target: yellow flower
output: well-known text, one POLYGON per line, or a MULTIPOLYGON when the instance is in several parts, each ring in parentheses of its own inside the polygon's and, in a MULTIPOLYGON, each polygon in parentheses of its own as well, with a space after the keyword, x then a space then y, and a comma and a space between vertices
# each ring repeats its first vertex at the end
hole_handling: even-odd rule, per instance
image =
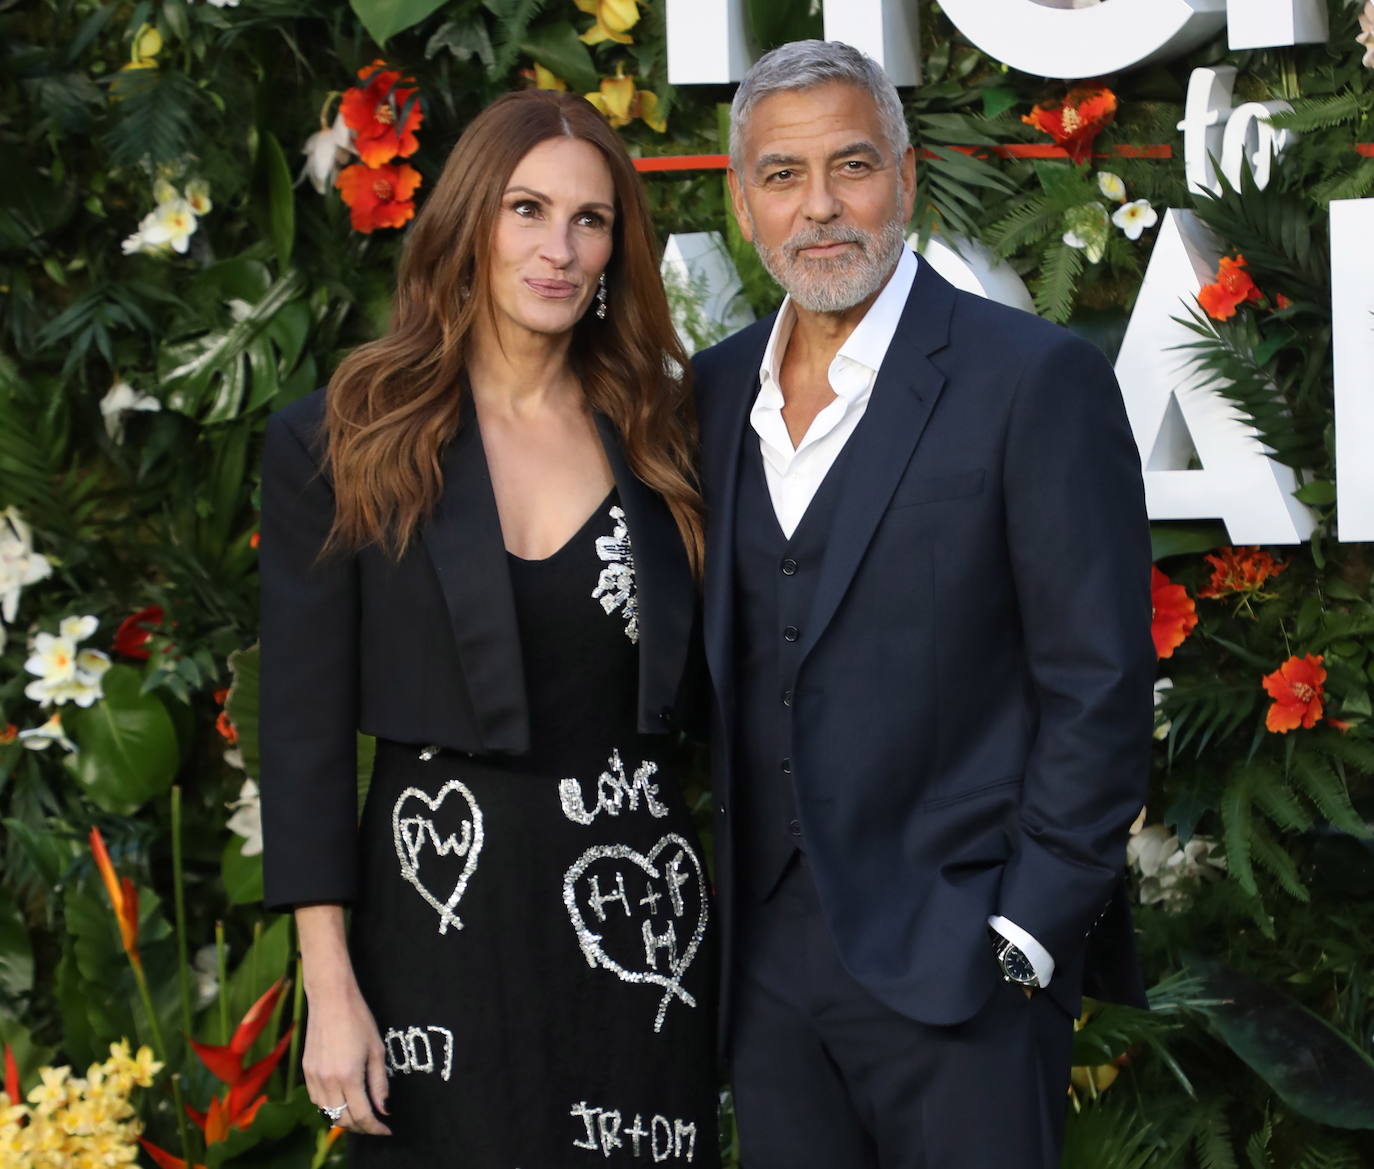
POLYGON ((152 1049, 146 1045, 142 1045, 139 1049, 130 1064, 128 1069, 132 1075, 134 1084, 140 1087, 149 1087, 153 1082, 154 1078, 164 1065, 160 1062, 154 1059, 152 1049))
POLYGON ((213 206, 209 193, 210 189, 207 181, 203 179, 196 179, 188 183, 185 189, 185 199, 196 216, 202 216, 208 213, 213 206))
POLYGON ((156 58, 163 46, 163 39, 157 28, 145 23, 136 32, 132 42, 130 62, 121 68, 126 69, 157 68, 156 58))
POLYGON ((617 66, 616 76, 602 79, 599 86, 599 92, 584 94, 585 98, 605 116, 613 127, 622 127, 638 116, 654 130, 662 134, 666 129, 666 120, 658 114, 658 96, 651 91, 635 89, 634 79, 623 75, 623 64, 617 66))
POLYGON ((71 1070, 64 1066, 57 1068, 44 1067, 40 1069, 41 1083, 33 1088, 28 1095, 29 1102, 34 1105, 41 1114, 47 1114, 61 1107, 66 1103, 68 1091, 67 1082, 71 1070))
POLYGON ((567 82, 539 63, 534 62, 534 73, 535 85, 537 89, 564 92, 568 89, 567 82))
POLYGON ((593 46, 608 40, 627 45, 633 41, 626 31, 639 22, 638 0, 574 0, 580 11, 596 16, 596 23, 579 38, 585 43, 593 46))
POLYGON ((599 85, 599 92, 584 94, 585 98, 605 116, 613 127, 625 126, 632 118, 631 108, 635 95, 634 79, 623 76, 623 69, 618 67, 616 76, 602 79, 599 85))

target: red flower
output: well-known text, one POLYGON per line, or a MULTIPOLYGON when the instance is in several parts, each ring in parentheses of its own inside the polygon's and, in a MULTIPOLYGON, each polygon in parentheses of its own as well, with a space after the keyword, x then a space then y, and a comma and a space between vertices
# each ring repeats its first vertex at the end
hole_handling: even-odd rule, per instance
POLYGON ((1263 295, 1248 273, 1244 256, 1239 255, 1234 258, 1224 256, 1220 261, 1216 282, 1202 287, 1197 297, 1199 304, 1210 317, 1217 320, 1227 320, 1234 316, 1239 304, 1262 301, 1263 295))
POLYGON ((250 548, 255 550, 258 549, 260 542, 260 531, 254 531, 251 535, 249 540, 250 548))
POLYGON ((1209 554, 1205 558, 1213 567, 1211 582, 1198 592, 1200 597, 1217 598, 1236 593, 1255 595, 1268 579, 1281 573, 1287 566, 1287 561, 1278 562, 1269 554, 1254 547, 1232 547, 1221 550, 1220 554, 1209 554))
POLYGON ((1262 686, 1275 701, 1266 714, 1266 727, 1270 732, 1285 733, 1300 726, 1309 729, 1322 719, 1323 684, 1326 678, 1322 655, 1309 655, 1302 658, 1292 656, 1276 670, 1262 679, 1262 686))
POLYGON ((1117 98, 1111 90, 1103 87, 1076 87, 1068 92, 1062 102, 1048 102, 1037 105, 1022 121, 1051 136, 1056 145, 1065 149, 1074 163, 1081 164, 1091 159, 1093 141, 1113 119, 1117 108, 1117 98))
POLYGON ((126 618, 117 628, 113 641, 114 652, 131 659, 147 660, 150 656, 146 646, 155 628, 163 623, 165 615, 161 606, 151 604, 126 618))
MULTIPOLYGON (((227 711, 222 709, 216 719, 216 729, 229 746, 237 745, 237 731, 227 711)), ((229 692, 229 688, 221 688, 213 693, 214 700, 222 706, 226 702, 229 692)))
POLYGON ((18 734, 18 727, 14 724, 6 724, 0 732, 0 746, 7 745, 15 741, 18 734))
POLYGON ((421 183, 421 174, 408 164, 386 165, 373 168, 355 164, 341 171, 335 183, 345 203, 349 206, 352 226, 357 231, 367 233, 381 227, 399 228, 415 215, 415 206, 411 196, 421 183))
POLYGON ((1284 310, 1292 306, 1292 300, 1282 293, 1275 294, 1275 306, 1277 310, 1284 310))
POLYGON ((1158 658, 1168 658, 1193 630, 1197 623, 1195 602, 1188 595, 1185 587, 1173 583, 1156 567, 1152 566, 1151 575, 1152 610, 1152 635, 1158 658))
MULTIPOLYGON (((185 1160, 174 1156, 143 1138, 140 1138, 139 1143, 160 1169, 187 1169, 187 1164, 185 1160)), ((201 1163, 195 1163, 193 1169, 206 1169, 205 1165, 201 1163)))
POLYGON ((127 876, 121 877, 117 874, 98 828, 92 827, 89 834, 89 840, 96 864, 115 913, 120 932, 122 945, 132 964, 141 967, 141 959, 137 950, 139 922, 138 891, 127 876))
POLYGON ((267 1097, 261 1090, 286 1051, 294 1025, 288 1029, 268 1055, 250 1067, 244 1068, 244 1058, 265 1027, 285 986, 285 979, 279 979, 248 1009, 228 1045, 204 1044, 188 1037, 188 1041, 202 1062, 214 1076, 230 1088, 224 1096, 212 1098, 207 1111, 203 1113, 186 1106, 186 1113, 201 1129, 208 1145, 224 1140, 231 1128, 247 1129, 267 1097))
MULTIPOLYGON (((415 88, 399 88, 403 81, 402 73, 385 69, 383 61, 378 60, 358 71, 358 76, 367 80, 365 86, 349 88, 342 96, 340 111, 346 124, 354 133, 354 147, 367 168, 377 168, 397 157, 408 157, 417 151, 418 141, 413 131, 421 125, 424 115, 418 100, 411 100, 416 92, 415 88), (404 121, 400 121, 403 108, 405 112, 404 121)), ((413 83, 413 79, 405 78, 405 82, 413 83)))
POLYGON ((20 1082, 17 1064, 10 1045, 6 1043, 4 1050, 5 1071, 4 1078, 4 1090, 11 1106, 22 1103, 22 1097, 20 1093, 20 1082))

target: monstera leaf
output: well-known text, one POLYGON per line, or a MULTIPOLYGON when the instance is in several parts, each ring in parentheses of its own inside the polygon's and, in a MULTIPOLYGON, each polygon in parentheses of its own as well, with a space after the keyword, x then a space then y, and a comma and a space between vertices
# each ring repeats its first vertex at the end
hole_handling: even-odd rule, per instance
POLYGON ((115 665, 102 676, 103 698, 87 709, 75 708, 63 716, 64 727, 81 749, 66 758, 66 768, 81 783, 87 796, 106 811, 130 815, 149 799, 168 792, 180 764, 180 752, 174 724, 165 706, 155 694, 142 694, 142 676, 131 666, 115 665))
POLYGON ((194 331, 162 347, 159 357, 159 378, 169 407, 205 423, 222 422, 271 401, 283 387, 295 388, 296 380, 314 380, 313 362, 302 357, 313 319, 304 297, 305 281, 294 269, 274 281, 265 265, 242 257, 213 266, 200 275, 191 293, 198 304, 218 306, 215 325, 194 331))
POLYGON ((419 23, 443 5, 444 0, 350 0, 350 6, 378 45, 383 45, 389 38, 419 23))

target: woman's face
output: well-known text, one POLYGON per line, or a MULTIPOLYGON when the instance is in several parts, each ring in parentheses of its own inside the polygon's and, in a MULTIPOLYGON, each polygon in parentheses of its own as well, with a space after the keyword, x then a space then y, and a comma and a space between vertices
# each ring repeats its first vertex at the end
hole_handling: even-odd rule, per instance
POLYGON ((519 161, 504 191, 494 233, 490 264, 490 294, 503 332, 512 327, 546 335, 568 332, 589 308, 611 254, 615 204, 613 179, 601 152, 582 139, 558 137, 537 144, 519 161))

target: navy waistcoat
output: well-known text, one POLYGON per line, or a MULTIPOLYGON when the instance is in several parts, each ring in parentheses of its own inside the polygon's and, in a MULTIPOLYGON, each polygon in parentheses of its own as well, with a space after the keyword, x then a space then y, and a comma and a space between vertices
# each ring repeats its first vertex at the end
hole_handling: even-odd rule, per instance
POLYGON ((796 806, 793 736, 794 699, 800 647, 842 481, 848 446, 840 452, 789 541, 780 528, 766 482, 759 440, 750 430, 742 446, 734 556, 736 694, 738 703, 734 752, 736 761, 739 859, 742 887, 761 900, 772 891, 794 852, 804 847, 796 806))

